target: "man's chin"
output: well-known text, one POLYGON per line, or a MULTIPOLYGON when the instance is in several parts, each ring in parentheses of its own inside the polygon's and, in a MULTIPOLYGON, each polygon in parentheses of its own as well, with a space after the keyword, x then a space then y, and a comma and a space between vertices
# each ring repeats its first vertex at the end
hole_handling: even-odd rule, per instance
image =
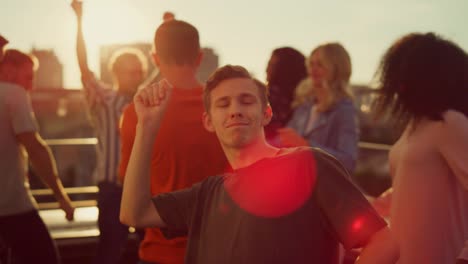
POLYGON ((250 142, 247 139, 243 138, 237 138, 232 140, 228 142, 227 143, 226 145, 231 148, 239 148, 237 149, 243 148, 249 145, 250 142))

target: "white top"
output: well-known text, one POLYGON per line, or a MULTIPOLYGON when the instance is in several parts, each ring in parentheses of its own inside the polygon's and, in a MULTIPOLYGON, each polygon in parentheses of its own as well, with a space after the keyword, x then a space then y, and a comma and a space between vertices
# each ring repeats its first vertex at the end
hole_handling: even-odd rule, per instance
POLYGON ((413 129, 407 128, 401 137, 390 151, 390 167, 393 180, 393 188, 391 218, 391 226, 400 245, 400 259, 399 264, 409 264, 422 263, 429 264, 454 263, 461 251, 468 236, 468 119, 463 114, 453 111, 449 111, 443 114, 444 121, 435 121, 423 120, 413 129))
POLYGON ((97 159, 96 168, 96 183, 103 182, 109 182, 118 184, 118 163, 120 159, 120 147, 119 124, 124 107, 131 102, 132 98, 121 94, 111 87, 95 79, 94 75, 88 75, 87 78, 82 77, 83 86, 85 91, 85 97, 93 126, 94 126, 96 135, 98 142, 96 148, 97 159))
POLYGON ((25 132, 33 132, 37 131, 37 127, 30 101, 25 89, 19 86, 4 82, 0 82, 0 143, 2 155, 0 159, 0 216, 12 215, 25 212, 35 209, 33 199, 29 190, 29 186, 26 175, 27 169, 26 157, 20 144, 17 142, 16 135, 25 132))
POLYGON ((308 121, 305 129, 305 133, 307 133, 311 131, 318 119, 318 115, 315 104, 313 104, 310 109, 309 119, 308 121))

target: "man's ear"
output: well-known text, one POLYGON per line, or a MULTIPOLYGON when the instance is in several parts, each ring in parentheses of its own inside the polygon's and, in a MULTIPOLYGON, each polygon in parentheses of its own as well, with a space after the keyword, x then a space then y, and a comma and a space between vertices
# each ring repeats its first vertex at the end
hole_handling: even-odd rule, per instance
POLYGON ((160 58, 156 52, 152 52, 152 56, 154 64, 159 68, 160 66, 160 58))
POLYGON ((272 108, 271 108, 270 104, 268 104, 264 111, 264 115, 262 123, 263 126, 265 126, 269 124, 273 116, 272 108))
POLYGON ((206 112, 204 112, 203 115, 202 120, 203 118, 203 124, 206 130, 208 130, 210 132, 215 132, 214 126, 212 124, 210 115, 206 112))

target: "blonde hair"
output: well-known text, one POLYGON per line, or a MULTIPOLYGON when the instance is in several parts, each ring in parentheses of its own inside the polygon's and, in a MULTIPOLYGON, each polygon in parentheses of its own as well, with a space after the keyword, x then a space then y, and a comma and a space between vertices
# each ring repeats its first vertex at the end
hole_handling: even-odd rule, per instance
POLYGON ((294 109, 306 102, 309 101, 312 96, 312 86, 311 79, 309 78, 305 78, 298 84, 295 90, 294 98, 292 104, 291 102, 291 107, 294 109))
POLYGON ((148 67, 147 59, 141 50, 140 50, 136 48, 129 47, 125 47, 127 48, 122 48, 113 53, 110 59, 109 60, 108 66, 108 70, 114 74, 116 73, 118 67, 128 59, 131 58, 136 58, 141 64, 143 72, 146 72, 148 67))
MULTIPOLYGON (((309 62, 314 53, 318 53, 320 61, 321 61, 326 69, 331 74, 331 78, 325 82, 326 87, 328 91, 326 98, 317 104, 317 109, 320 111, 327 111, 340 100, 344 98, 352 98, 352 96, 349 85, 349 81, 352 73, 352 68, 350 56, 344 47, 339 43, 335 42, 323 44, 315 48, 311 53, 308 59, 309 62)), ((312 94, 314 89, 314 83, 312 80, 312 94)), ((307 67, 311 66, 307 63, 307 67)))

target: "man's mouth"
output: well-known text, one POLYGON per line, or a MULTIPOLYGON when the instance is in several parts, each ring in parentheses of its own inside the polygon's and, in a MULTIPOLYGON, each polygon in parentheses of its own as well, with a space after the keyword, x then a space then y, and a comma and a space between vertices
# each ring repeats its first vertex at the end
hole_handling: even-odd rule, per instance
POLYGON ((232 123, 227 124, 227 126, 225 127, 229 128, 233 127, 246 126, 249 124, 245 122, 234 122, 232 123))

